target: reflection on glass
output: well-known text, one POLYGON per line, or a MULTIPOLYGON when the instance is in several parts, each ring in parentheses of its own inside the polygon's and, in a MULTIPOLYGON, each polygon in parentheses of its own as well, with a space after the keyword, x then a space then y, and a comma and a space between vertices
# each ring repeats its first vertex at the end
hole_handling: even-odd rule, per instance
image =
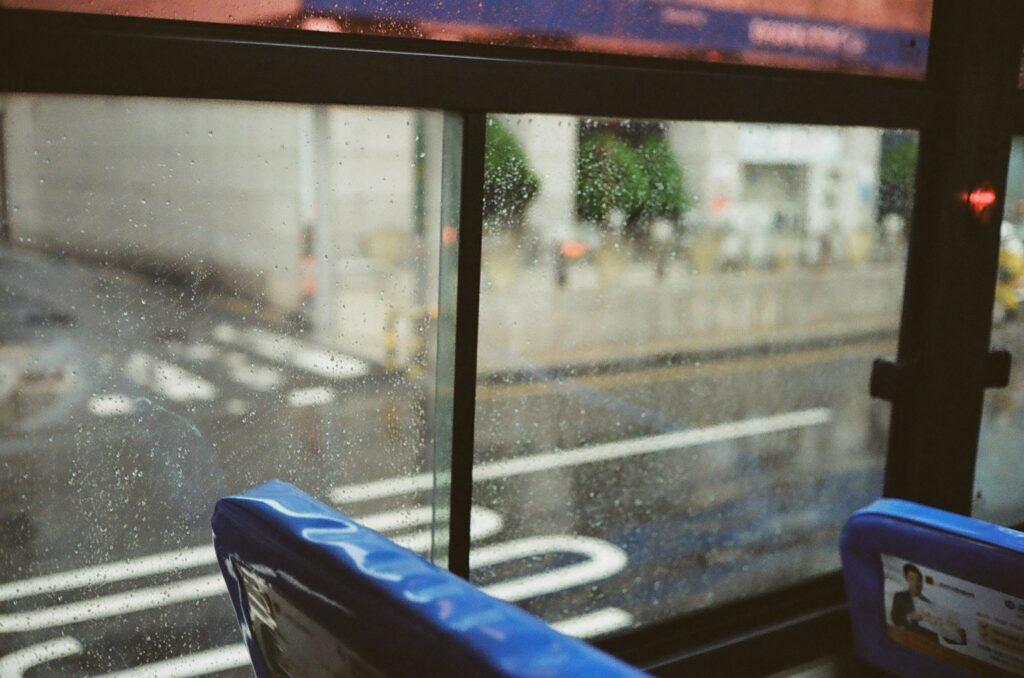
POLYGON ((1024 522, 1024 499, 1020 491, 1024 472, 1024 382, 1019 361, 1024 352, 1024 329, 1021 325, 1021 302, 1024 298, 1024 176, 1024 138, 1016 138, 1012 146, 999 256, 999 266, 993 314, 994 324, 991 346, 1009 350, 1014 357, 1010 384, 1002 389, 991 389, 986 391, 976 470, 973 516, 1005 525, 1019 525, 1024 522))
POLYGON ((279 0, 207 2, 192 0, 98 0, 87 4, 68 0, 0 0, 0 6, 93 12, 163 18, 296 27, 306 29, 614 53, 840 71, 877 73, 905 77, 924 77, 932 0, 830 2, 826 0, 804 0, 782 4, 765 0, 524 0, 513 3, 501 0, 404 0, 384 3, 367 0, 279 0))
POLYGON ((556 116, 499 116, 490 118, 488 137, 497 160, 486 169, 507 183, 489 199, 507 205, 484 224, 474 503, 502 519, 500 534, 475 540, 471 560, 474 582, 582 635, 598 635, 781 587, 837 568, 837 530, 852 511, 879 496, 887 427, 884 405, 869 401, 867 384, 872 357, 893 351, 903 282, 904 229, 911 205, 917 137, 909 133, 870 129, 568 118, 556 116))
POLYGON ((0 497, 0 657, 61 638, 51 653, 30 653, 49 675, 97 675, 167 661, 251 673, 210 547, 209 519, 215 498, 275 478, 287 480, 426 555, 431 543, 432 382, 439 224, 440 115, 417 112, 119 98, 83 98, 11 95, 1 98, 7 239, 0 246, 0 468, 6 481, 0 497))

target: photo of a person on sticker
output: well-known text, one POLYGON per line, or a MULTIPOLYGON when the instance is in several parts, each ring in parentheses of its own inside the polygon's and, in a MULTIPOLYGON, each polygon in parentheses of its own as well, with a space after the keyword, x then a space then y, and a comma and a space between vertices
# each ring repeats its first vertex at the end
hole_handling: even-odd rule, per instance
MULTIPOLYGON (((892 602, 891 619, 893 625, 907 629, 937 643, 939 642, 939 633, 932 629, 947 630, 949 623, 938 615, 931 600, 923 594, 924 578, 919 568, 910 562, 903 565, 903 574, 908 589, 894 593, 892 602)), ((949 628, 949 633, 942 632, 943 640, 951 644, 962 644, 966 642, 966 632, 956 624, 956 628, 949 628)))

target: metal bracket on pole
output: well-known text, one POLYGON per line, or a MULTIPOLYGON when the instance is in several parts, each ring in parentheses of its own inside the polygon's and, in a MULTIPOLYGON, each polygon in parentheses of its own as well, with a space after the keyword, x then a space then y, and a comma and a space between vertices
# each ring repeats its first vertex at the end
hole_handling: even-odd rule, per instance
POLYGON ((1012 361, 1012 357, 1010 351, 999 349, 990 351, 987 357, 985 368, 985 388, 1005 388, 1009 383, 1012 361))
POLYGON ((906 363, 881 358, 877 358, 873 362, 869 386, 870 396, 891 402, 895 402, 901 399, 908 389, 910 377, 912 371, 906 363))

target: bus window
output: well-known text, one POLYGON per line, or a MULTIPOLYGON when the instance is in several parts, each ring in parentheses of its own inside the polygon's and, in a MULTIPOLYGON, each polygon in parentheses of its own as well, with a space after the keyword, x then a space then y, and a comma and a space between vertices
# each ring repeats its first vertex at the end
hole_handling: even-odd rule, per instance
POLYGON ((125 98, 7 95, 1 98, 9 241, 0 246, 0 375, 2 379, 0 465, 5 478, 0 515, 0 657, 52 657, 47 669, 65 675, 96 675, 133 668, 152 676, 158 667, 191 663, 210 671, 247 665, 210 542, 209 516, 216 498, 273 478, 290 480, 421 554, 431 548, 432 365, 439 231, 441 114, 419 111, 125 98))
POLYGON ((839 568, 835 544, 840 526, 854 509, 880 496, 888 422, 885 405, 867 397, 868 369, 873 357, 894 350, 902 292, 906 226, 912 200, 917 135, 908 132, 857 128, 529 116, 491 116, 487 131, 490 148, 485 183, 474 498, 477 504, 504 517, 506 544, 477 540, 470 558, 473 582, 502 591, 552 622, 587 615, 596 635, 762 593, 839 568), (512 573, 522 580, 518 588, 500 584, 512 573), (549 594, 530 602, 527 590, 549 594), (565 568, 555 580, 540 573, 565 568))
POLYGON ((1019 491, 1024 475, 1024 450, 1021 445, 1024 435, 1024 379, 1018 359, 1024 354, 1024 327, 1021 316, 1024 297, 1024 149, 1024 137, 1017 137, 1012 147, 1001 237, 992 340, 992 346, 1008 349, 1015 358, 1010 383, 1006 388, 986 391, 976 470, 973 516, 1006 525, 1024 524, 1024 499, 1019 491))

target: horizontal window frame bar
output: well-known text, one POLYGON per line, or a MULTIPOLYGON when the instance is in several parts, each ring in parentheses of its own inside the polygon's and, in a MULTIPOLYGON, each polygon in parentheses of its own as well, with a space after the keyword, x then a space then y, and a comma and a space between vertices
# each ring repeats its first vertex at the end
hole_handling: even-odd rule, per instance
POLYGON ((6 9, 0 11, 0 61, 7 65, 0 73, 0 91, 235 100, 421 108, 484 113, 521 113, 831 125, 921 129, 932 119, 932 97, 923 82, 871 76, 556 51, 350 35, 285 29, 6 9))
POLYGON ((851 649, 852 640, 842 574, 835 571, 768 592, 648 625, 594 641, 595 646, 655 675, 763 675, 851 649), (807 638, 814 636, 819 642, 808 643, 807 638))

